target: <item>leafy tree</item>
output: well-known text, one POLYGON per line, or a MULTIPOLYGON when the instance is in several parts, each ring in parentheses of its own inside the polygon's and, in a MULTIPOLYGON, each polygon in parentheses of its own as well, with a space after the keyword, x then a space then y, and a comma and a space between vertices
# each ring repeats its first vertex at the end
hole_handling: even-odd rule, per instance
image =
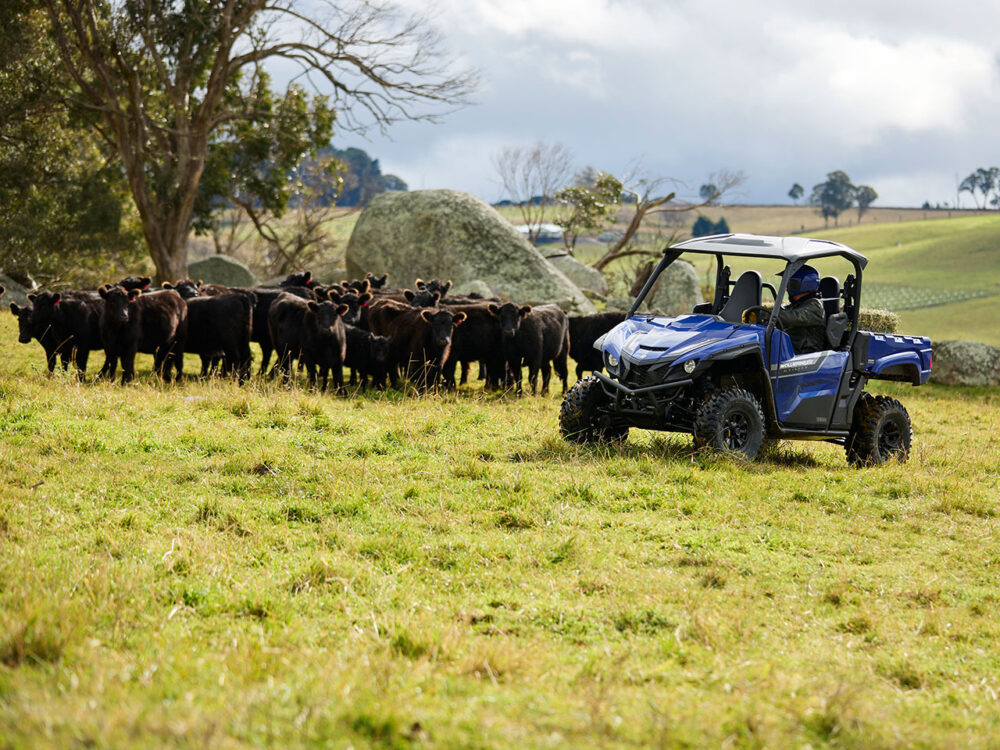
POLYGON ((564 243, 567 250, 573 253, 580 232, 597 228, 621 206, 622 182, 612 175, 598 171, 593 178, 593 183, 589 185, 575 185, 561 189, 554 195, 563 210, 557 216, 558 223, 562 226, 564 243))
POLYGON ((332 149, 328 152, 343 164, 343 189, 338 200, 338 205, 346 207, 363 207, 375 196, 388 190, 407 190, 406 182, 394 175, 382 175, 378 159, 372 159, 364 150, 354 147, 343 150, 332 149))
POLYGON ((538 141, 532 147, 508 146, 501 149, 493 158, 494 167, 505 191, 517 204, 523 221, 528 228, 528 239, 533 245, 537 238, 546 213, 546 208, 554 198, 557 190, 567 182, 571 167, 572 154, 563 144, 551 144, 538 141))
POLYGON ((715 233, 714 224, 707 216, 699 216, 694 223, 692 227, 691 234, 692 237, 699 237, 711 235, 715 233))
POLYGON ((803 197, 804 193, 804 188, 798 183, 794 183, 788 193, 788 197, 790 197, 796 205, 798 201, 803 197))
POLYGON ((727 222, 724 217, 721 217, 719 221, 714 224, 713 231, 714 234, 729 234, 731 231, 727 222))
POLYGON ((855 188, 846 173, 838 170, 827 174, 827 180, 814 186, 810 200, 811 205, 817 206, 827 225, 830 217, 834 218, 837 226, 839 214, 854 205, 855 199, 855 188))
POLYGON ((71 83, 58 64, 46 31, 46 14, 25 0, 9 0, 0 5, 0 208, 0 268, 22 283, 95 285, 141 257, 141 246, 132 216, 121 170, 114 154, 103 147, 86 120, 71 117, 60 104, 60 95, 71 83))
MULTIPOLYGON (((272 92, 261 69, 269 62, 284 61, 299 67, 306 80, 320 80, 333 91, 333 100, 312 99, 314 118, 293 120, 299 129, 290 133, 276 128, 273 140, 252 138, 259 147, 272 146, 287 136, 321 148, 328 130, 316 127, 322 107, 331 118, 334 106, 343 129, 363 129, 373 124, 383 128, 398 120, 433 119, 436 112, 464 102, 474 83, 474 75, 456 69, 422 19, 401 17, 390 6, 358 0, 315 0, 307 5, 289 0, 42 0, 62 64, 72 77, 75 89, 65 99, 68 105, 92 118, 98 131, 120 158, 158 278, 171 279, 186 275, 187 238, 194 216, 201 180, 216 147, 238 144, 240 123, 249 123, 250 137, 269 117, 276 126, 287 102, 304 96, 292 86, 282 94, 272 92)), ((247 182, 248 188, 272 185, 270 175, 260 183, 247 182)), ((261 153, 253 153, 250 161, 262 162, 261 153)))
POLYGON ((869 206, 878 198, 878 193, 871 187, 866 185, 856 186, 855 193, 855 199, 857 203, 858 221, 860 224, 863 214, 867 211, 869 206))
POLYGON ((718 191, 715 185, 711 183, 705 183, 700 186, 699 190, 699 194, 701 198, 706 204, 710 204, 713 199, 718 195, 718 191))
POLYGON ((995 167, 987 168, 979 167, 959 184, 959 193, 968 191, 973 198, 976 206, 980 208, 986 208, 991 194, 1000 187, 1000 168, 995 167), (976 196, 977 192, 981 194, 981 203, 976 196))

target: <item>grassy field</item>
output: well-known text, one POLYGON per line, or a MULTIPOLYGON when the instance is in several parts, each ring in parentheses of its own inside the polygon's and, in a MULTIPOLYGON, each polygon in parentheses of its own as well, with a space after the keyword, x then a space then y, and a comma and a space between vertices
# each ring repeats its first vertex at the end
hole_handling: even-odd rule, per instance
POLYGON ((636 432, 622 449, 567 446, 556 434, 559 397, 489 397, 474 389, 418 399, 391 394, 346 399, 261 384, 195 383, 166 387, 145 377, 125 388, 44 375, 40 347, 17 345, 13 317, 0 326, 0 747, 703 747, 996 747, 1000 742, 1000 597, 997 592, 1000 428, 1000 394, 989 390, 890 387, 909 409, 917 431, 910 463, 860 471, 847 467, 841 448, 825 444, 788 444, 756 464, 690 453, 690 439, 636 432))

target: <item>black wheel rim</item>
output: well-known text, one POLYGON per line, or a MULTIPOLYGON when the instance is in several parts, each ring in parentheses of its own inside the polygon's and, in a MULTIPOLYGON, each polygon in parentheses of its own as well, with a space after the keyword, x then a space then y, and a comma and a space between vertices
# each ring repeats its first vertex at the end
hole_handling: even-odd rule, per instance
POLYGON ((730 412, 725 418, 723 425, 722 432, 723 442, 726 448, 733 451, 742 451, 746 446, 749 441, 751 430, 750 421, 746 415, 740 412, 730 412))
POLYGON ((899 424, 892 420, 887 420, 882 426, 878 438, 878 447, 882 456, 889 456, 899 454, 903 452, 903 432, 899 424))

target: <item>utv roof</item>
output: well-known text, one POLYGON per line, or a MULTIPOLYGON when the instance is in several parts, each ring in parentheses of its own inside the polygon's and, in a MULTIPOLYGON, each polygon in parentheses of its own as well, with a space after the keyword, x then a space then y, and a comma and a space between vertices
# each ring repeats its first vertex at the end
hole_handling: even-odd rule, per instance
POLYGON ((867 263, 867 258, 850 247, 833 241, 800 237, 778 237, 747 234, 721 234, 695 238, 675 244, 668 249, 677 251, 703 253, 717 255, 733 255, 782 259, 789 262, 796 260, 836 256, 842 256, 856 263, 863 269, 867 263))

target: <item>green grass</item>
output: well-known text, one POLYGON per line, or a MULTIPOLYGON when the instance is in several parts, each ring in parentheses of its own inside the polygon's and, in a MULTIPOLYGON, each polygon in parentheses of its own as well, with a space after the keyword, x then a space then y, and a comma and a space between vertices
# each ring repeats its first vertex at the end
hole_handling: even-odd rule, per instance
POLYGON ((0 731, 4 746, 349 747, 824 747, 995 746, 1000 743, 998 625, 1000 397, 994 390, 890 387, 911 411, 917 433, 910 463, 860 471, 847 467, 840 447, 824 444, 786 444, 755 465, 692 453, 688 438, 636 432, 622 448, 576 447, 557 437, 558 397, 497 398, 472 390, 417 399, 394 394, 346 399, 261 384, 191 383, 166 387, 146 376, 126 388, 44 375, 40 347, 17 345, 11 316, 0 325, 0 731))

